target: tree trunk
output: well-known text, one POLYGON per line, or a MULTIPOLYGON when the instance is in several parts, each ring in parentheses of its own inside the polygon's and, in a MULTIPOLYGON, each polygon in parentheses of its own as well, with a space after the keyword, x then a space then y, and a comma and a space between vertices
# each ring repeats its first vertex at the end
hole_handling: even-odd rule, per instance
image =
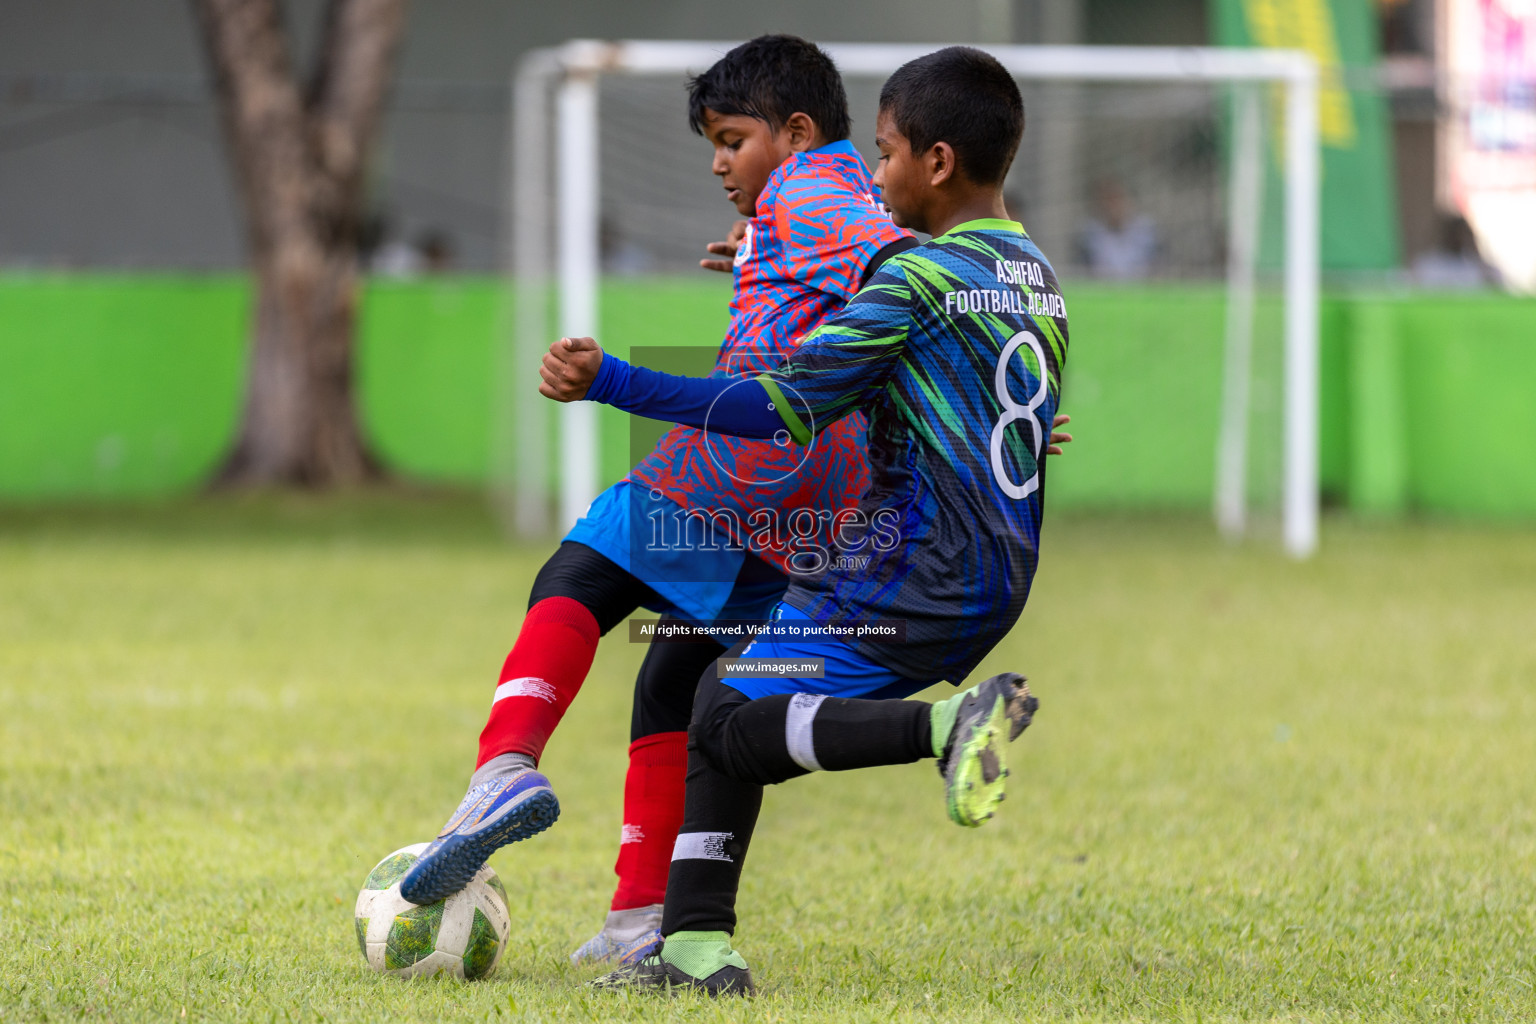
POLYGON ((193 0, 209 55, 248 227, 248 243, 256 287, 255 322, 247 391, 238 439, 218 478, 221 484, 325 486, 358 482, 379 475, 359 429, 353 390, 353 347, 359 277, 357 246, 365 159, 375 138, 394 55, 403 27, 405 0, 330 0, 321 52, 307 90, 301 91, 292 66, 279 0, 193 0))

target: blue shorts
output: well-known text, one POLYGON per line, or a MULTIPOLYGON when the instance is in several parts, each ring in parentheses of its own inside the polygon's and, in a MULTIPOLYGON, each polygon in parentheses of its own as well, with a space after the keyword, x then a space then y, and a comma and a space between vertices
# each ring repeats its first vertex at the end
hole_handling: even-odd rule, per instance
POLYGON ((719 676, 721 682, 753 699, 779 694, 808 693, 850 698, 880 699, 909 697, 933 684, 906 678, 870 660, 840 640, 828 637, 801 637, 807 628, 816 629, 816 622, 800 610, 781 602, 772 611, 768 630, 753 639, 738 652, 733 650, 732 658, 766 658, 821 659, 825 670, 822 678, 785 676, 741 677, 723 673, 719 676))
POLYGON ((656 492, 634 487, 625 479, 599 495, 564 538, 592 548, 649 586, 663 600, 645 606, 652 611, 672 614, 696 624, 708 625, 720 620, 760 620, 766 619, 787 588, 788 578, 753 584, 736 583, 747 552, 724 545, 713 548, 656 548, 643 542, 652 522, 666 522, 682 508, 656 492), (640 531, 638 544, 633 528, 640 531))

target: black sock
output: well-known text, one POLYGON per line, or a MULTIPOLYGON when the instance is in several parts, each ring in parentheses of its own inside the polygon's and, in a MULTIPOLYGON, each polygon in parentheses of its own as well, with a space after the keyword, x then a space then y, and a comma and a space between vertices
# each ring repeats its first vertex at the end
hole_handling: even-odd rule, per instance
POLYGON ((736 922, 735 904, 743 863, 762 803, 762 786, 730 778, 711 767, 695 748, 690 750, 686 787, 684 823, 679 831, 670 868, 661 929, 663 936, 682 931, 722 931, 733 934, 736 922))
POLYGON ((836 771, 883 765, 910 763, 933 755, 930 731, 931 705, 924 702, 899 699, 868 700, 827 697, 801 694, 791 698, 790 716, 786 719, 786 741, 793 735, 800 716, 808 714, 812 744, 808 752, 821 770, 836 771))
POLYGON ((772 785, 815 770, 837 771, 883 765, 908 763, 933 755, 930 734, 930 704, 905 700, 864 700, 797 694, 775 695, 746 702, 716 721, 713 733, 703 738, 702 748, 718 767, 735 778, 772 785))
POLYGON ((780 695, 751 700, 706 671, 695 697, 690 738, 684 821, 674 847, 661 930, 664 936, 681 931, 734 931, 736 898, 743 863, 761 806, 763 785, 781 782, 818 769, 839 770, 915 761, 932 755, 929 704, 904 700, 859 700, 808 694, 780 695))
POLYGON ((808 693, 782 694, 753 699, 723 682, 713 667, 701 679, 695 698, 689 748, 697 748, 715 769, 734 779, 772 785, 814 770, 841 770, 912 762, 932 755, 930 704, 902 699, 849 699, 808 693))

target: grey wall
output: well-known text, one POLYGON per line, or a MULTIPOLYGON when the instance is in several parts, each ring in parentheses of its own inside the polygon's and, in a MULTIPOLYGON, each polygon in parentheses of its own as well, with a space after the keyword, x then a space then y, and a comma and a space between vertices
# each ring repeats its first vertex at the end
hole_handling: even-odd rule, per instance
MULTIPOLYGON (((241 228, 189 6, 184 0, 0 0, 0 266, 225 269, 242 262, 241 228)), ((1205 30, 1202 0, 1042 0, 1048 6, 1023 0, 803 0, 626 2, 622 0, 516 3, 487 0, 415 0, 371 189, 394 237, 411 240, 430 228, 449 236, 459 268, 488 271, 497 265, 506 175, 506 82, 523 51, 575 37, 733 39, 779 30, 826 41, 975 41, 987 34, 1032 42, 1048 23, 1075 25, 1083 41, 1202 42, 1205 30)), ((695 155, 680 141, 674 167, 656 171, 661 186, 711 193, 703 149, 695 155)), ((289 0, 288 9, 301 61, 312 47, 320 9, 318 0, 289 0)), ((868 89, 855 93, 855 114, 872 102, 868 89)))

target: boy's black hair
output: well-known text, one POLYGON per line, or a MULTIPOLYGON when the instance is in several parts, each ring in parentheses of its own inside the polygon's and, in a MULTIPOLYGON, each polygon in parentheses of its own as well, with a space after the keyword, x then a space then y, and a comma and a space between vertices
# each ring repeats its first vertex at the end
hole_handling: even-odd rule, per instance
POLYGON ((1023 134, 1025 115, 1021 94, 1012 76, 994 57, 973 47, 952 46, 910 61, 897 70, 881 88, 880 109, 890 114, 898 130, 907 138, 914 154, 924 153, 939 141, 947 142, 956 153, 959 171, 972 181, 982 185, 1002 184, 1023 134))
POLYGON ((689 128, 702 136, 705 108, 722 114, 750 116, 764 121, 777 132, 794 112, 808 114, 828 142, 846 140, 852 131, 843 81, 831 59, 813 43, 791 35, 763 35, 735 47, 702 74, 689 79, 689 128))

